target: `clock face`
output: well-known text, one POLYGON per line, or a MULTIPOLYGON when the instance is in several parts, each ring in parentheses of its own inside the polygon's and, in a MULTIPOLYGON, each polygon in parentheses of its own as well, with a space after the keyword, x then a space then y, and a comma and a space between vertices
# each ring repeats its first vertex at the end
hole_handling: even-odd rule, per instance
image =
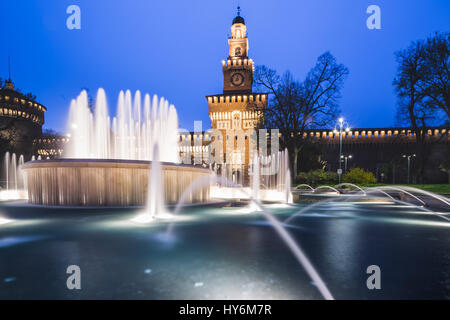
POLYGON ((244 81, 244 77, 243 75, 239 73, 236 73, 231 76, 231 83, 235 86, 240 86, 244 81))

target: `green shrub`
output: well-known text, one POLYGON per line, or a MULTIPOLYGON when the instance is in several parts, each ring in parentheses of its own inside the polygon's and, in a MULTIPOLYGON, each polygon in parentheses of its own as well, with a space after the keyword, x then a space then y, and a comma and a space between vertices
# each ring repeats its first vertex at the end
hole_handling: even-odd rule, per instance
POLYGON ((353 168, 343 175, 343 182, 349 183, 362 184, 371 184, 376 183, 376 179, 372 172, 363 170, 364 169, 358 168, 353 168))
POLYGON ((337 173, 333 172, 327 172, 320 169, 307 172, 300 172, 297 176, 295 180, 296 184, 307 184, 312 186, 327 185, 335 185, 338 181, 338 177, 337 173))
POLYGON ((308 173, 306 172, 299 172, 297 176, 295 178, 295 183, 298 184, 308 184, 308 173))

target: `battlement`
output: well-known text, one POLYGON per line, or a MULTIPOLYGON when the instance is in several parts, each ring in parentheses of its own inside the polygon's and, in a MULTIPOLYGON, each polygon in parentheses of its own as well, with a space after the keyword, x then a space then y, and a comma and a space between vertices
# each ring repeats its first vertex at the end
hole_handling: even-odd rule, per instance
MULTIPOLYGON (((381 143, 404 142, 411 142, 415 141, 415 136, 414 132, 411 128, 397 127, 390 128, 357 128, 341 132, 343 143, 381 143)), ((321 143, 339 143, 339 131, 328 129, 310 129, 303 133, 303 137, 307 138, 320 140, 321 143)), ((449 140, 450 136, 450 128, 446 127, 430 127, 425 133, 426 138, 439 137, 446 136, 445 140, 449 140)))
POLYGON ((252 59, 248 59, 246 58, 244 59, 232 59, 222 60, 222 64, 223 70, 226 70, 232 68, 241 67, 247 69, 254 70, 254 63, 252 59))
POLYGON ((0 117, 8 117, 17 118, 33 122, 41 126, 44 124, 44 114, 47 110, 44 106, 28 98, 19 92, 9 89, 0 90, 0 117))
POLYGON ((232 120, 235 114, 239 114, 242 118, 244 120, 248 119, 249 120, 258 119, 262 117, 262 112, 254 111, 234 111, 232 112, 210 112, 209 115, 211 120, 232 120))
MULTIPOLYGON (((349 143, 353 142, 366 143, 401 142, 409 142, 414 140, 414 133, 411 128, 359 128, 346 132, 342 132, 343 143, 349 143)), ((339 143, 339 133, 329 129, 308 129, 303 135, 305 138, 320 139, 322 143, 339 143)), ((179 134, 180 142, 187 140, 192 141, 198 140, 205 141, 211 141, 211 135, 207 131, 202 132, 185 132, 179 134)), ((444 137, 443 143, 444 142, 450 139, 450 128, 446 127, 432 127, 425 133, 426 137, 444 137)), ((211 115, 214 120, 231 119, 231 113, 211 113, 211 115)), ((244 117, 247 118, 258 117, 257 113, 245 112, 244 117)), ((267 130, 266 135, 269 140, 271 136, 271 130, 267 130)), ((279 133, 279 137, 282 137, 281 133, 279 133)), ((295 133, 299 135, 301 133, 295 133)))
POLYGON ((206 96, 208 103, 213 104, 221 104, 237 102, 241 102, 245 103, 250 102, 266 102, 268 99, 268 94, 266 93, 250 93, 252 94, 247 94, 223 95, 225 94, 212 95, 206 96))

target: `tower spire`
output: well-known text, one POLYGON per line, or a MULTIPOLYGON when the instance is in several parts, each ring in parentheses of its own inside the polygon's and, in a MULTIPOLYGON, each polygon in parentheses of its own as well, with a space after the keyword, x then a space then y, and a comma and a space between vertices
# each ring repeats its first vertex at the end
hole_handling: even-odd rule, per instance
POLYGON ((6 87, 7 89, 14 90, 14 84, 11 79, 11 69, 10 56, 8 56, 8 79, 9 80, 5 81, 6 87))
POLYGON ((240 16, 240 13, 241 9, 239 5, 238 4, 237 11, 237 16, 240 16))
POLYGON ((8 68, 9 78, 9 82, 11 82, 11 69, 10 56, 8 56, 8 68))

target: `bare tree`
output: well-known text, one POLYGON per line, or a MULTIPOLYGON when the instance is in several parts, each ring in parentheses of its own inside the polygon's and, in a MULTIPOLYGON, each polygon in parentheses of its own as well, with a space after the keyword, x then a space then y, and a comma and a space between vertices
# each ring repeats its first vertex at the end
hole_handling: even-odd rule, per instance
POLYGON ((427 42, 423 41, 415 41, 407 49, 396 52, 396 58, 398 63, 397 74, 393 82, 394 87, 398 98, 397 119, 398 124, 403 125, 410 126, 414 134, 418 164, 418 178, 421 183, 424 179, 424 173, 432 141, 435 142, 431 137, 427 137, 427 127, 443 123, 442 113, 437 102, 437 97, 431 97, 431 93, 435 93, 432 83, 434 77, 431 73, 430 64, 430 59, 427 42))
POLYGON ((303 82, 296 81, 290 72, 285 72, 281 77, 275 71, 264 66, 257 67, 254 81, 256 89, 269 92, 271 96, 268 107, 264 115, 265 127, 271 129, 279 129, 281 134, 280 145, 284 148, 288 148, 291 155, 294 176, 297 175, 299 153, 307 141, 308 136, 304 137, 305 130, 309 128, 315 128, 327 126, 334 121, 339 113, 338 103, 344 82, 349 72, 345 66, 337 63, 333 55, 329 52, 325 52, 318 59, 315 66, 310 70, 303 82))
POLYGON ((426 72, 424 80, 424 89, 429 99, 428 103, 431 105, 441 109, 446 113, 447 119, 450 119, 450 33, 437 33, 431 37, 428 38, 424 44, 426 69, 426 72))

